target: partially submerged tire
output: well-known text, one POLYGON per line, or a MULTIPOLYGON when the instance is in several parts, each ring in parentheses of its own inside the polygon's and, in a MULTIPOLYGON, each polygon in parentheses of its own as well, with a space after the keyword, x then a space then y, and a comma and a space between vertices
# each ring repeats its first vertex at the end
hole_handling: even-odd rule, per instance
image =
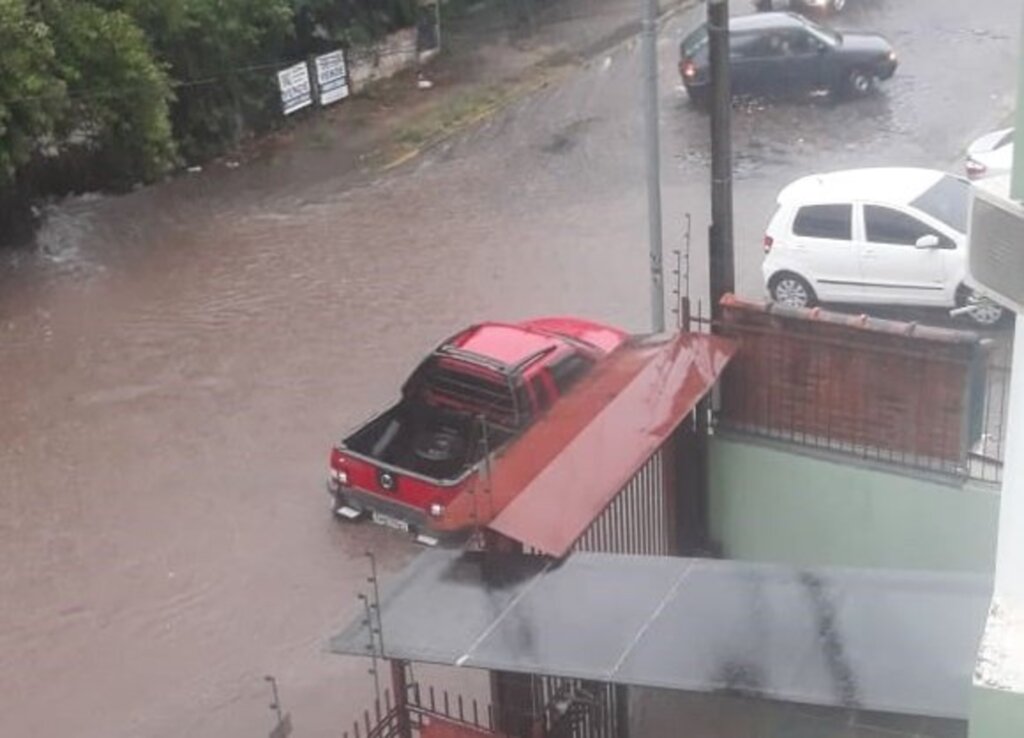
POLYGON ((773 277, 769 285, 769 290, 772 300, 777 303, 788 307, 799 308, 812 307, 816 302, 816 297, 813 289, 806 280, 799 276, 791 273, 782 273, 773 277))
POLYGON ((860 68, 856 68, 849 71, 846 79, 844 88, 847 95, 856 98, 863 97, 871 93, 874 88, 875 82, 875 77, 869 72, 860 68))
POLYGON ((983 327, 995 327, 1003 321, 1007 314, 1007 310, 990 299, 979 294, 968 288, 963 287, 958 296, 959 306, 972 308, 968 315, 974 324, 983 327))

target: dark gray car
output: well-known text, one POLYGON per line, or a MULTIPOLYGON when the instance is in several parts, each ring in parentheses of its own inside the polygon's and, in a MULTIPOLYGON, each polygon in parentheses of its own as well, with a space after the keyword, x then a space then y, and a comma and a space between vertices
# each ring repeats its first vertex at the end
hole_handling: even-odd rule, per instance
MULTIPOLYGON (((890 78, 897 68, 897 56, 890 43, 881 34, 838 32, 793 13, 780 12, 740 16, 730 20, 730 54, 733 92, 739 94, 787 94, 825 89, 838 96, 861 96, 870 92, 877 81, 890 78)), ((710 85, 707 25, 702 25, 686 37, 681 46, 680 75, 691 98, 698 106, 707 102, 710 85)))

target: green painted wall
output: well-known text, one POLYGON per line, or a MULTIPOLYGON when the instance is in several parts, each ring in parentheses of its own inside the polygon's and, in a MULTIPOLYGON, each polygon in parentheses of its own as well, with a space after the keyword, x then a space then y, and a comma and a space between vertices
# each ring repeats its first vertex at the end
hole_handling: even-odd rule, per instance
POLYGON ((739 559, 809 565, 990 572, 994 569, 999 494, 981 486, 952 486, 933 480, 889 472, 858 462, 840 463, 839 458, 793 451, 788 446, 717 436, 711 440, 710 483, 711 534, 722 544, 724 556, 739 559))
POLYGON ((975 685, 972 690, 968 738, 1021 738, 1024 734, 1024 695, 1018 692, 998 690, 975 685))

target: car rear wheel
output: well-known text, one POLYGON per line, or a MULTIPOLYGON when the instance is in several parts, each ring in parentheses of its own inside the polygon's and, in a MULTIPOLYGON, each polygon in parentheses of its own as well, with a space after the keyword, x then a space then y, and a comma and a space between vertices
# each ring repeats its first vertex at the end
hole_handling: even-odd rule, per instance
POLYGON ((817 301, 813 290, 806 280, 794 274, 784 273, 773 277, 769 290, 773 301, 784 306, 796 308, 810 307, 817 301))

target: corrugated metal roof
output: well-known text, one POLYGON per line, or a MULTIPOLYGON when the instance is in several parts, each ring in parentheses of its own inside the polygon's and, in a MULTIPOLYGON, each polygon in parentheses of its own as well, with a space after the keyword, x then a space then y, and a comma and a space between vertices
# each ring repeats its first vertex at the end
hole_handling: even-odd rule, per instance
POLYGON ((552 555, 562 556, 711 388, 735 351, 733 342, 708 335, 684 334, 668 338, 650 339, 621 348, 576 387, 495 461, 489 478, 450 504, 445 518, 453 524, 474 518, 497 532, 552 555))
POLYGON ((543 427, 534 444, 561 447, 556 461, 545 466, 489 525, 491 529, 538 550, 557 557, 564 556, 583 533, 705 395, 711 390, 735 349, 731 342, 707 335, 683 334, 664 344, 636 353, 641 363, 632 379, 612 394, 608 385, 599 379, 573 400, 600 410, 590 419, 570 405, 565 413, 563 427, 543 427), (570 440, 559 444, 567 427, 574 432, 570 440))
MULTIPOLYGON (((632 685, 698 691, 733 690, 756 696, 814 704, 963 719, 967 713, 973 667, 989 603, 992 582, 986 577, 968 574, 836 569, 799 570, 783 566, 730 561, 575 553, 563 561, 520 555, 474 554, 437 550, 424 553, 384 590, 380 608, 386 657, 449 665, 582 678, 632 685)), ((369 634, 360 619, 330 642, 334 653, 366 656, 369 634)))

